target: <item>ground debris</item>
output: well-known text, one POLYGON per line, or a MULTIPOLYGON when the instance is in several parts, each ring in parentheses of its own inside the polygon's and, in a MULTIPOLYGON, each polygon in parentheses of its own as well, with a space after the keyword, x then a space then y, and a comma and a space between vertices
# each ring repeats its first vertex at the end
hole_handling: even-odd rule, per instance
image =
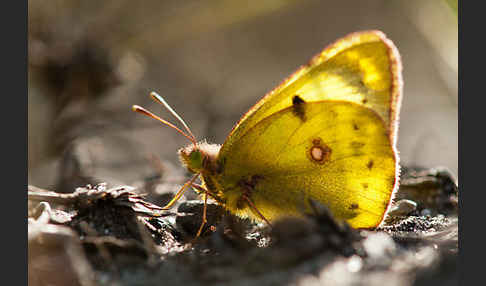
POLYGON ((160 212, 162 208, 154 204, 145 201, 143 196, 133 191, 136 189, 129 186, 125 186, 108 189, 106 189, 106 184, 101 183, 94 186, 88 185, 85 187, 79 188, 78 187, 74 193, 66 194, 59 193, 43 190, 32 186, 28 186, 28 197, 29 201, 45 201, 66 206, 73 206, 78 210, 92 207, 92 205, 102 201, 112 201, 116 206, 120 206, 130 207, 134 212, 151 216, 161 216, 160 212))
MULTIPOLYGON (((346 223, 335 219, 326 207, 311 200, 312 212, 302 217, 287 217, 274 222, 271 226, 235 217, 218 204, 209 202, 207 206, 207 222, 200 236, 195 238, 202 221, 203 202, 182 198, 177 208, 167 211, 155 204, 147 201, 138 188, 126 186, 108 189, 104 184, 79 188, 72 194, 61 194, 29 187, 29 268, 31 251, 41 237, 51 236, 63 241, 71 241, 77 245, 82 253, 76 257, 83 260, 84 270, 72 270, 69 279, 71 285, 201 285, 378 285, 386 281, 386 285, 422 285, 444 280, 444 269, 449 269, 446 276, 451 281, 457 281, 457 271, 452 271, 457 263, 458 247, 457 213, 453 204, 444 203, 457 197, 457 188, 452 188, 440 172, 428 170, 404 176, 403 189, 397 195, 405 206, 392 213, 384 224, 375 230, 355 230, 346 223), (80 273, 86 273, 83 284, 74 281, 80 281, 80 273), (421 214, 425 210, 430 210, 426 215, 421 214)), ((156 182, 153 189, 168 189, 160 186, 156 182)), ((175 193, 178 188, 171 183, 175 193)), ((37 276, 35 268, 31 275, 37 276)))
POLYGON ((443 167, 429 169, 419 168, 409 168, 403 167, 401 171, 400 182, 400 187, 394 200, 398 201, 402 199, 406 199, 411 200, 417 203, 416 215, 435 215, 439 214, 450 215, 457 215, 458 207, 458 197, 459 193, 457 179, 452 175, 450 171, 443 167))

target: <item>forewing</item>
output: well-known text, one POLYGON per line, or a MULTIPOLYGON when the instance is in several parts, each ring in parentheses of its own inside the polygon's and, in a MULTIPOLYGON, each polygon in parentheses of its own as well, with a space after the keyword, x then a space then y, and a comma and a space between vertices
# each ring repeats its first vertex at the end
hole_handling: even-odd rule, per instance
POLYGON ((371 109, 377 113, 385 124, 391 143, 395 144, 398 125, 398 112, 400 107, 402 86, 400 57, 394 45, 381 31, 366 31, 347 35, 326 48, 312 59, 309 64, 302 67, 276 88, 263 98, 241 118, 235 126, 222 147, 221 152, 225 153, 245 135, 248 131, 265 118, 292 105, 292 100, 295 94, 307 102, 327 100, 341 100, 353 102, 371 109))

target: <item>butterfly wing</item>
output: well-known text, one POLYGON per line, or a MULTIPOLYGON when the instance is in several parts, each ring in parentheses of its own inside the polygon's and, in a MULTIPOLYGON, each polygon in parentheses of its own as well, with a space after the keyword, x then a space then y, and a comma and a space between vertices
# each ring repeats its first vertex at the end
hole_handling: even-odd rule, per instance
POLYGON ((285 215, 301 213, 309 209, 307 201, 311 198, 327 206, 336 217, 347 220, 353 227, 366 228, 375 227, 381 222, 389 204, 396 182, 395 176, 397 160, 388 136, 387 126, 377 113, 356 103, 341 101, 319 101, 315 102, 302 102, 275 113, 259 122, 234 144, 231 152, 220 154, 223 168, 218 180, 224 190, 228 208, 240 216, 258 218, 248 206, 238 206, 241 195, 245 190, 245 186, 250 187, 250 196, 256 207, 267 219, 271 220, 285 215))
POLYGON ((221 152, 225 153, 247 132, 255 125, 266 117, 292 105, 292 99, 296 94, 306 102, 328 100, 342 100, 354 102, 374 110, 383 120, 389 131, 390 140, 395 144, 398 125, 398 113, 401 101, 402 81, 400 56, 394 44, 380 31, 364 31, 347 35, 330 45, 312 59, 307 65, 303 66, 276 88, 270 92, 245 114, 235 126, 222 147, 221 152))
POLYGON ((269 219, 293 212, 300 213, 305 198, 313 198, 327 205, 336 216, 347 220, 355 227, 375 227, 381 222, 389 204, 398 179, 398 158, 395 145, 402 86, 400 57, 393 43, 380 31, 367 31, 348 35, 329 46, 262 99, 240 119, 221 148, 218 159, 222 167, 218 180, 225 192, 229 208, 234 212, 243 216, 253 216, 247 208, 239 208, 236 204, 242 192, 241 185, 250 184, 256 191, 251 195, 258 209, 269 219), (318 159, 320 155, 327 156, 322 164, 313 161, 313 156, 318 159))

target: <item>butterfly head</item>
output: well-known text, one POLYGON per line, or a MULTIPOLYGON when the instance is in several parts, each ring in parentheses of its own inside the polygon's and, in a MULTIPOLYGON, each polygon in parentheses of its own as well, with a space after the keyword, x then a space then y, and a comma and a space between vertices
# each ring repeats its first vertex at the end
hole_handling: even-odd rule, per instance
POLYGON ((194 173, 200 173, 206 170, 207 171, 211 168, 213 168, 221 145, 213 144, 209 144, 204 141, 196 143, 196 145, 192 144, 180 149, 178 152, 180 160, 184 166, 185 165, 188 170, 194 173))

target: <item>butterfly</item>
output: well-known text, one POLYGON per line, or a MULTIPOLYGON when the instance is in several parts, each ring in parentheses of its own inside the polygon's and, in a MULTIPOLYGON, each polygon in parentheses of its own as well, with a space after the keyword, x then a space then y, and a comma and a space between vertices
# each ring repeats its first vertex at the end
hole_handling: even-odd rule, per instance
MULTIPOLYGON (((285 216, 299 216, 310 210, 309 200, 314 200, 326 206, 336 218, 345 220, 354 228, 375 228, 383 222, 399 183, 399 158, 396 146, 402 90, 402 68, 399 52, 393 43, 380 31, 373 30, 352 33, 338 40, 327 47, 261 99, 235 125, 223 145, 209 144, 204 141, 198 143, 185 122, 170 107, 162 97, 152 92, 152 98, 165 106, 183 125, 186 131, 134 104, 133 110, 154 118, 175 129, 189 139, 193 143, 178 151, 182 164, 194 175, 180 190, 166 208, 170 208, 182 195, 188 187, 192 187, 203 196, 206 205, 208 197, 232 213, 238 216, 268 223, 285 216), (201 186, 195 183, 198 177, 202 180, 201 186)), ((205 222, 206 206, 198 236, 205 222)))

